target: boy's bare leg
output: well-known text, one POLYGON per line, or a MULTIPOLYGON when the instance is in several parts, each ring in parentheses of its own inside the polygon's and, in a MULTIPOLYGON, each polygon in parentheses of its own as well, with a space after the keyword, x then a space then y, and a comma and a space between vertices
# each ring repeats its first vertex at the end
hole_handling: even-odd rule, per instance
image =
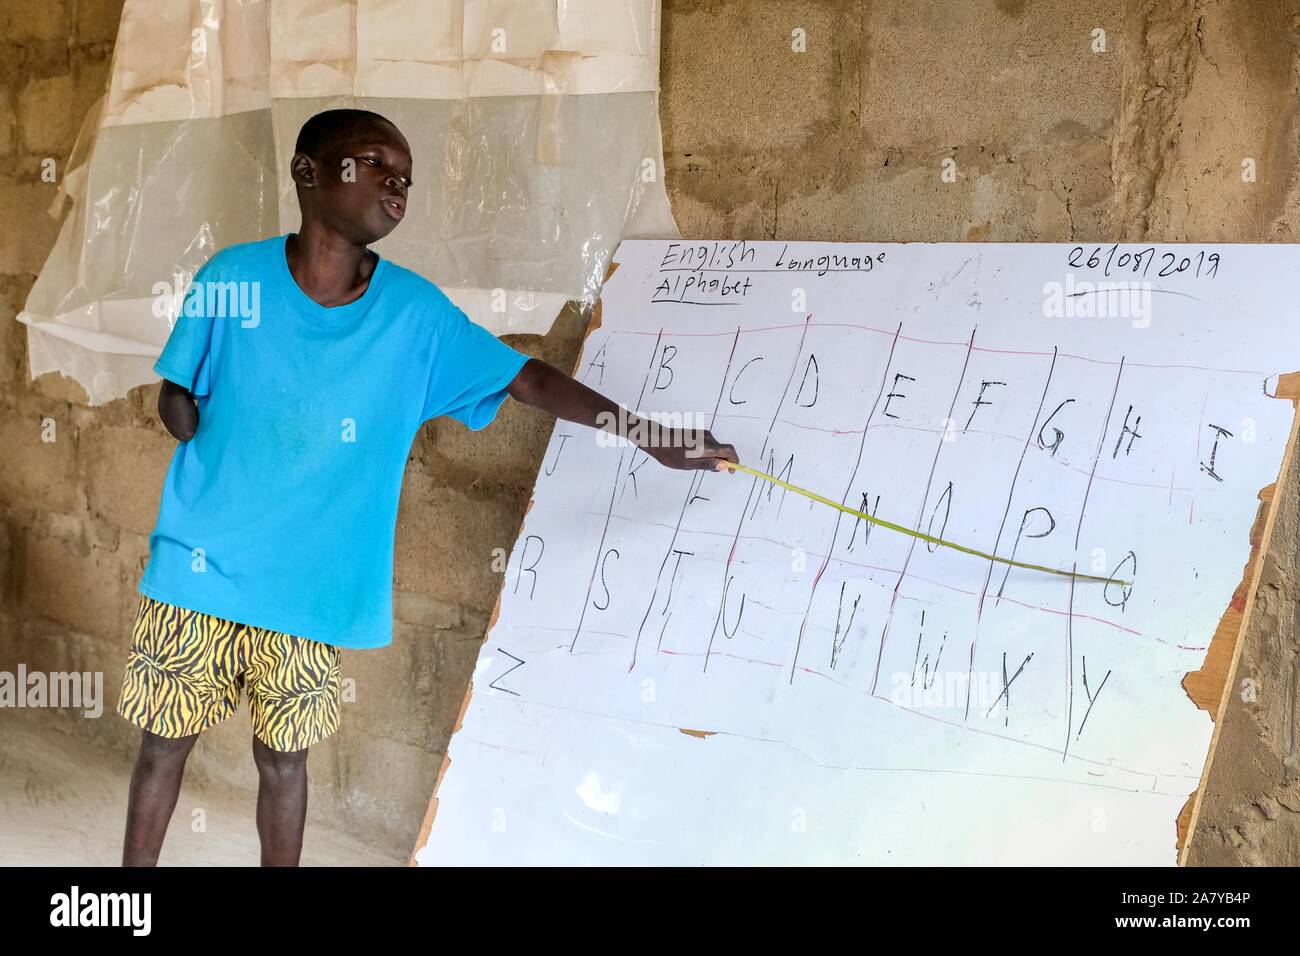
POLYGON ((195 734, 177 738, 162 737, 142 730, 141 745, 131 778, 122 862, 122 866, 156 866, 165 834, 178 798, 185 763, 199 735, 195 734))
POLYGON ((266 866, 295 866, 299 864, 305 822, 308 782, 306 766, 308 749, 289 752, 274 751, 255 737, 253 743, 254 758, 259 772, 259 786, 257 806, 257 823, 261 846, 261 865, 266 866))

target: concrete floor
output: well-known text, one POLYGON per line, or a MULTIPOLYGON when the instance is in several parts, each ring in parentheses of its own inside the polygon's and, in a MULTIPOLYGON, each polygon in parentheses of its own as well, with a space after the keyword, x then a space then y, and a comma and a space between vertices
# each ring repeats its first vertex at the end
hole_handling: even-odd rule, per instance
MULTIPOLYGON (((45 713, 8 710, 0 713, 0 866, 62 865, 119 866, 130 771, 117 754, 106 754, 89 742, 55 731, 41 721, 45 713)), ((217 788, 199 790, 186 782, 182 789, 159 861, 162 866, 257 866, 260 855, 252 797, 217 788)), ((345 833, 314 824, 309 816, 301 862, 305 866, 361 865, 366 866, 404 865, 408 860, 382 854, 345 833)))

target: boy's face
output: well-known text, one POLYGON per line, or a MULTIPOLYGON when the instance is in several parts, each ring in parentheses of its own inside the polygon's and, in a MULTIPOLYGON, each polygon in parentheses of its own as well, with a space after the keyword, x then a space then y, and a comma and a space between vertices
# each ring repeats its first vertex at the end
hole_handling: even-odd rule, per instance
POLYGON ((412 163, 409 147, 401 133, 390 122, 370 121, 354 127, 310 160, 300 154, 294 157, 293 171, 304 219, 315 217, 332 230, 356 242, 368 245, 389 234, 405 215, 407 193, 411 183, 412 163), (312 188, 303 188, 308 179, 313 183, 312 188), (302 166, 306 159, 310 168, 302 166))

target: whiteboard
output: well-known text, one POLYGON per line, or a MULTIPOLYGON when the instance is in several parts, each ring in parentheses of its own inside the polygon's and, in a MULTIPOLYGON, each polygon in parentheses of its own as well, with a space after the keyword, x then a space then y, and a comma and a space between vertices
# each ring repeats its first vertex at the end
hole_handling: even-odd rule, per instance
POLYGON ((575 377, 641 414, 709 428, 748 464, 847 505, 1000 556, 1132 582, 1102 584, 1008 567, 879 528, 747 475, 665 470, 638 449, 564 421, 555 428, 505 573, 498 614, 481 650, 461 727, 452 737, 421 864, 1174 864, 1177 813, 1197 786, 1213 728, 1179 683, 1198 667, 1247 561, 1258 491, 1278 477, 1294 408, 1271 396, 1278 374, 1300 369, 1300 342, 1290 304, 1300 299, 1300 262, 1292 245, 858 244, 640 241, 623 243, 602 297, 602 324, 587 338, 575 377))

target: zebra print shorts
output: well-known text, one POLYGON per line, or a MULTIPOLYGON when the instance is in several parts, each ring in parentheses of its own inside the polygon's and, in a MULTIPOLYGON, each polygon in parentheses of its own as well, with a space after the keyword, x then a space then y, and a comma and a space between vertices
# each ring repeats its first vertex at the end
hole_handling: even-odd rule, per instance
POLYGON ((243 688, 247 686, 254 736, 272 750, 286 752, 302 750, 336 732, 340 716, 340 649, 336 646, 236 622, 166 603, 141 594, 117 713, 135 725, 163 737, 174 738, 196 734, 235 714, 243 688))

